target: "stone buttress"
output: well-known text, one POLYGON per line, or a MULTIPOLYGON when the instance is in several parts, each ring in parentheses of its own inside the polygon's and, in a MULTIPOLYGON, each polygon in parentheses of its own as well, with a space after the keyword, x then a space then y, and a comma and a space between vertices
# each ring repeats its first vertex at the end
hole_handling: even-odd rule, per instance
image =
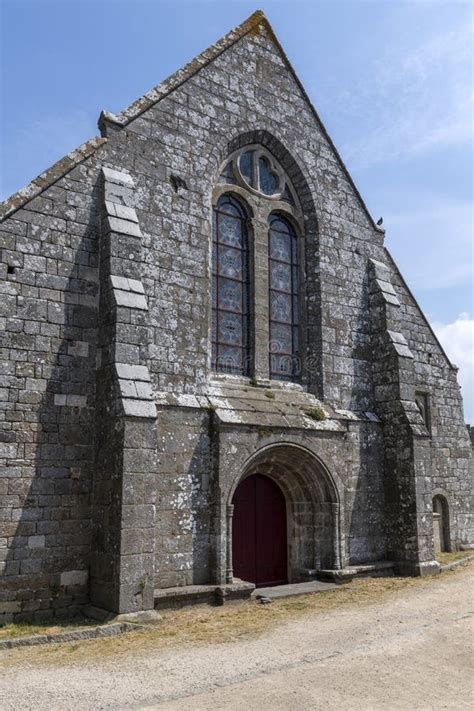
POLYGON ((141 253, 141 233, 133 203, 133 179, 127 174, 103 167, 103 208, 101 220, 99 348, 100 360, 97 371, 97 456, 93 495, 95 542, 91 568, 91 601, 94 605, 119 613, 136 612, 153 607, 154 561, 156 438, 156 408, 153 398, 148 368, 141 364, 146 358, 147 328, 146 323, 148 307, 140 277, 141 253))
POLYGON ((389 268, 383 263, 370 258, 369 262, 370 284, 370 311, 372 326, 373 370, 376 410, 383 424, 386 506, 388 529, 388 547, 401 572, 421 575, 438 571, 438 565, 434 560, 432 533, 430 470, 430 436, 415 401, 415 380, 413 355, 402 332, 403 321, 400 315, 400 303, 392 283, 389 268))

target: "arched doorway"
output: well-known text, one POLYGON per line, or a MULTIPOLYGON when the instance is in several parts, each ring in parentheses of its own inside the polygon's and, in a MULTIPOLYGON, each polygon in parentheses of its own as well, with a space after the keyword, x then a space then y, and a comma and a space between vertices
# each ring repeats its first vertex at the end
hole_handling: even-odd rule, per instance
MULTIPOLYGON (((325 465, 313 452, 297 444, 279 443, 262 448, 250 457, 240 474, 236 473, 234 486, 225 494, 226 506, 226 516, 225 581, 232 582, 234 576, 251 582, 257 577, 243 570, 239 558, 239 543, 233 540, 235 533, 238 537, 239 522, 234 525, 234 519, 241 516, 240 495, 245 494, 244 481, 257 475, 271 482, 268 486, 276 486, 276 495, 281 503, 281 518, 285 520, 278 527, 271 525, 265 527, 281 550, 286 551, 286 573, 274 578, 282 582, 297 583, 312 577, 317 570, 340 569, 345 558, 343 541, 340 536, 340 525, 341 509, 338 492, 333 479, 325 465), (276 536, 286 535, 286 545, 276 536)), ((263 586, 265 575, 256 583, 263 586)))
POLYGON ((245 478, 237 487, 232 500, 234 507, 232 540, 233 568, 235 577, 253 583, 258 587, 283 584, 287 582, 287 522, 285 498, 278 484, 267 476, 257 473, 245 478))

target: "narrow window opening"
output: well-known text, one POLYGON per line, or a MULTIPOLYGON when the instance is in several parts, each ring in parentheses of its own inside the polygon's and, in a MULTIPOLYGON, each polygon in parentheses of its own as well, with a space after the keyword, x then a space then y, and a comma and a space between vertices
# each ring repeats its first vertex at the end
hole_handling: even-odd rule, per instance
POLYGON ((438 494, 434 496, 432 501, 433 509, 433 540, 435 553, 441 553, 450 551, 449 512, 448 504, 444 496, 438 494))
POLYGON ((298 246, 296 234, 289 222, 281 216, 273 214, 269 220, 269 356, 270 378, 289 381, 297 379, 300 374, 299 341, 298 256, 298 246))
POLYGON ((254 159, 253 161, 254 151, 252 150, 250 151, 246 151, 242 153, 239 159, 239 166, 241 174, 244 179, 250 186, 255 187, 254 172, 254 159))
POLYGON ((428 393, 424 392, 417 391, 415 394, 415 401, 417 405, 421 415, 424 423, 429 432, 431 430, 431 423, 430 402, 428 393))
POLYGON ((249 267, 247 223, 247 216, 241 204, 234 198, 228 195, 222 195, 214 209, 213 232, 212 281, 212 366, 214 370, 231 374, 248 375, 250 366, 249 351, 249 267))

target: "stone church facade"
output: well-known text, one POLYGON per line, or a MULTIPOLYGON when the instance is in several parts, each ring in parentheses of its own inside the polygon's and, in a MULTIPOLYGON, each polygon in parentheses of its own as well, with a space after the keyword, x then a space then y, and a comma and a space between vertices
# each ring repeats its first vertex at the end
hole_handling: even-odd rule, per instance
POLYGON ((403 575, 437 573, 434 545, 450 551, 473 542, 470 514, 472 455, 456 373, 384 244, 384 231, 374 223, 337 152, 264 16, 257 12, 235 30, 117 116, 103 111, 99 123, 102 136, 83 145, 1 205, 0 546, 0 611, 5 621, 68 615, 88 604, 119 614, 149 610, 160 597, 213 589, 220 598, 248 592, 250 585, 342 576, 360 564, 382 569, 381 561, 403 575))

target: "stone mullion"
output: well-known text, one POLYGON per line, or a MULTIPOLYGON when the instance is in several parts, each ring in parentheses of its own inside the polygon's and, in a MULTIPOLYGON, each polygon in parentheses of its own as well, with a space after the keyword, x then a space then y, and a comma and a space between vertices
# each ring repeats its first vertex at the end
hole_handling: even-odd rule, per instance
POLYGON ((269 379, 269 280, 268 257, 268 231, 266 215, 260 214, 253 220, 254 236, 254 277, 253 281, 254 325, 254 377, 258 379, 269 379))

